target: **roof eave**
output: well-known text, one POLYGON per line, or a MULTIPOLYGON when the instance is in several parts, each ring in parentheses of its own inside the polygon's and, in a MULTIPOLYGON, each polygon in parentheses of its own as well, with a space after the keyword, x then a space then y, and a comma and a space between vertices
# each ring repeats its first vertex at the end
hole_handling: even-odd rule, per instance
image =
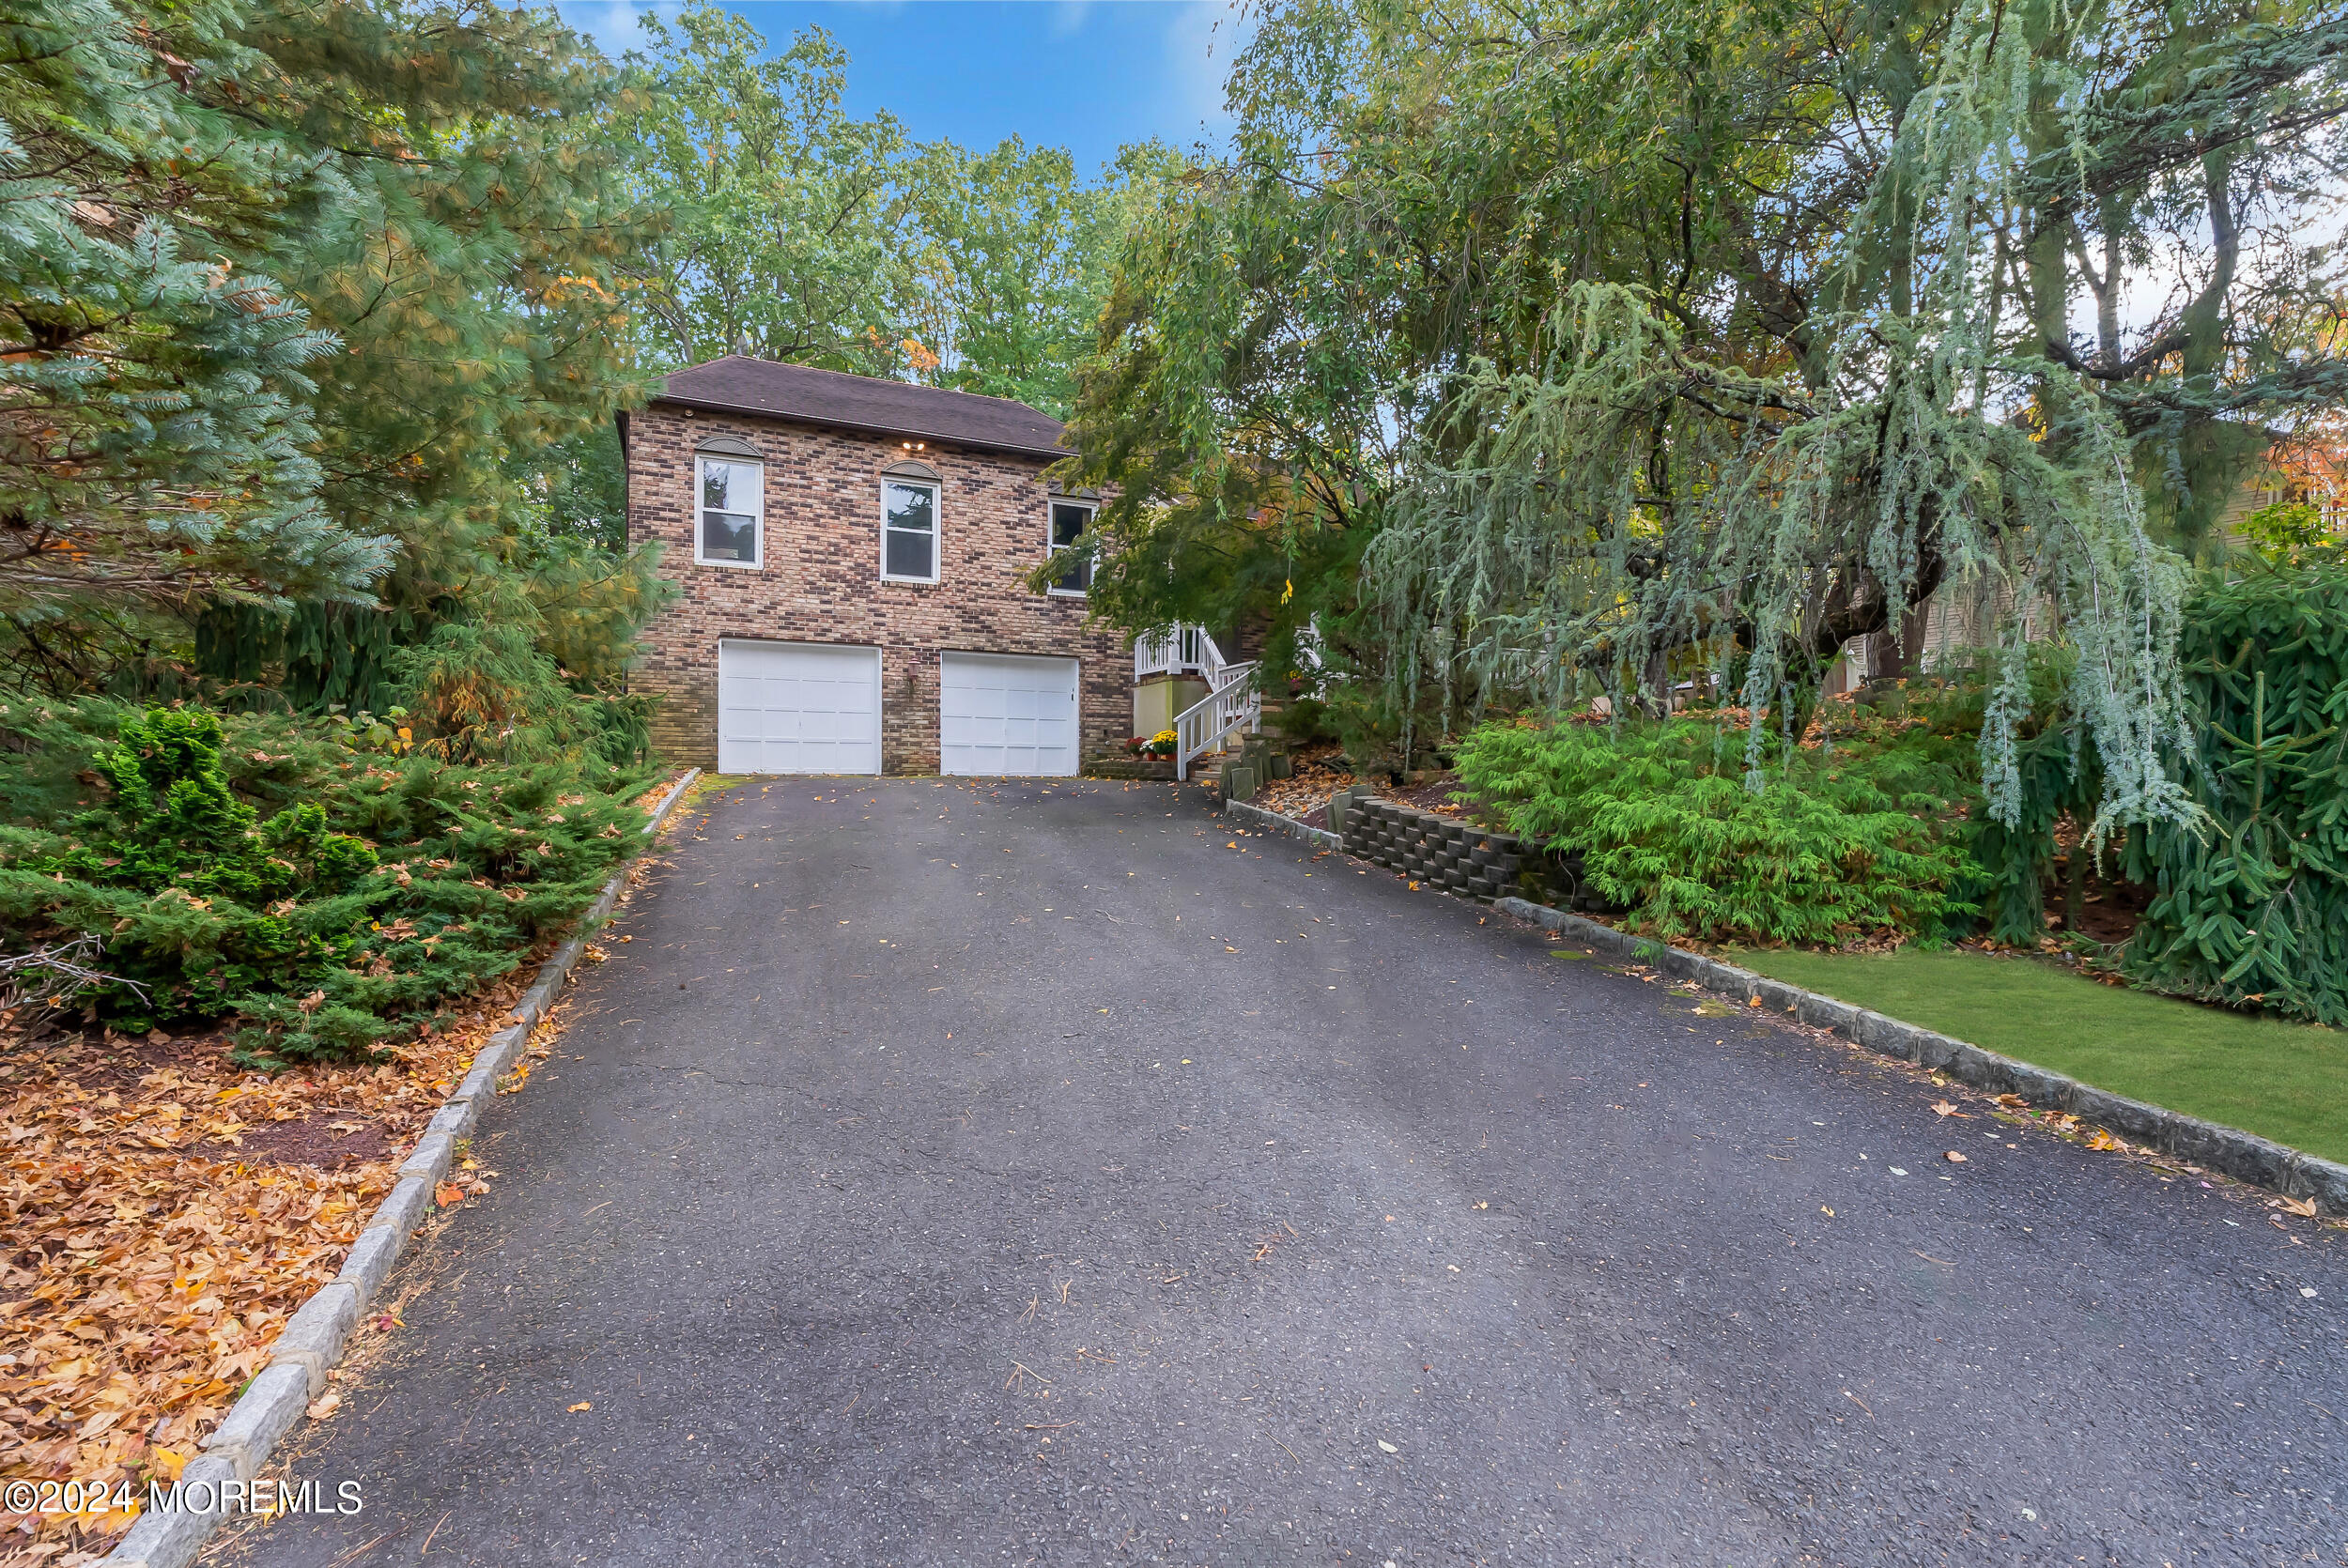
POLYGON ((680 395, 664 392, 649 400, 651 405, 669 405, 704 411, 740 414, 822 428, 837 429, 888 438, 911 438, 922 440, 946 442, 975 450, 1021 455, 1054 461, 1074 454, 1070 449, 1059 446, 1043 447, 907 427, 886 426, 839 418, 779 411, 738 403, 680 395))

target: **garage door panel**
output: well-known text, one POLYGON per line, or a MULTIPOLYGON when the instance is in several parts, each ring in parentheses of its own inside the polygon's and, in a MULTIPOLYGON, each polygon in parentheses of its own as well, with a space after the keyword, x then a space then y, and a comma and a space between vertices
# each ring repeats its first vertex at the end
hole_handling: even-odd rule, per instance
POLYGON ((880 659, 877 648, 728 639, 719 648, 719 768, 727 773, 879 773, 880 764, 880 659))
POLYGON ((951 775, 1069 776, 1077 772, 1079 742, 1078 663, 1075 659, 990 654, 947 653, 941 655, 940 709, 941 769, 951 775))

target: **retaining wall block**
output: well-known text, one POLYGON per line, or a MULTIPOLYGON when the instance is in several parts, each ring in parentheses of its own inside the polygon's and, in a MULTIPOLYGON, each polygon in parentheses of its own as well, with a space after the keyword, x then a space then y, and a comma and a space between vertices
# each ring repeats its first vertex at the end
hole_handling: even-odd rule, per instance
POLYGON ((1964 1043, 1936 1032, 1910 1026, 1912 1049, 1908 1058, 1930 1070, 1950 1069, 1965 1048, 1964 1043))
POLYGON ((496 1033, 471 1061, 471 1069, 477 1071, 486 1068, 495 1075, 501 1076, 520 1053, 527 1033, 523 1026, 514 1025, 496 1033))

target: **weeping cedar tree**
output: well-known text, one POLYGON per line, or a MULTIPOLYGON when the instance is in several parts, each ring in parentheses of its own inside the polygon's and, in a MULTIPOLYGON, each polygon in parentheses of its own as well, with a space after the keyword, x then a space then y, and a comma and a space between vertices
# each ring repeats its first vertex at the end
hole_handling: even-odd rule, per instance
POLYGON ((1992 813, 2016 812, 2015 737, 2030 713, 2023 622, 2049 611, 2078 653, 2058 707, 2096 749, 2108 820, 2189 812, 2160 758, 2185 738, 2175 645, 2182 559, 2247 462, 2344 393, 2339 278, 2304 220, 2340 171, 2348 17, 2283 0, 2240 8, 1943 0, 1799 8, 1730 0, 1522 8, 1332 3, 1274 8, 1233 72, 1237 156, 1200 176, 1130 247, 1075 423, 1087 476, 1122 488, 1097 526, 1112 588, 1094 601, 1130 625, 1156 624, 1212 598, 1335 626, 1336 648, 1425 720, 1490 699, 1557 700, 1599 687, 1628 702, 1696 666, 1732 667, 1766 723, 1849 638, 1885 631, 1941 587, 1991 605, 2004 668, 1982 737, 1992 813))

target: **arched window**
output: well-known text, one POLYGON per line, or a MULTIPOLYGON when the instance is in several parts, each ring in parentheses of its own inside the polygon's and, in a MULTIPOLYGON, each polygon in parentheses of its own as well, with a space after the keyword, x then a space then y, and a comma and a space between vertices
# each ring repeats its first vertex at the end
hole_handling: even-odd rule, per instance
POLYGON ((881 485, 881 545, 880 576, 884 581, 935 584, 939 580, 942 483, 940 474, 927 464, 907 458, 883 470, 881 485))
POLYGON ((697 564, 759 569, 763 564, 764 472, 762 456, 753 445, 736 437, 718 436, 703 440, 696 449, 696 512, 693 556, 697 564))

